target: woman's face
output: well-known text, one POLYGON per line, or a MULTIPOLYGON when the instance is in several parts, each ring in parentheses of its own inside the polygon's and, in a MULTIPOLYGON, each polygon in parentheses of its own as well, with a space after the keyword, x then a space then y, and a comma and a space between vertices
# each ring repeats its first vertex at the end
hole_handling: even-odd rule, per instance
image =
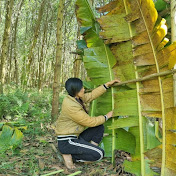
POLYGON ((84 86, 79 92, 77 95, 79 98, 82 98, 84 94, 85 91, 84 86))

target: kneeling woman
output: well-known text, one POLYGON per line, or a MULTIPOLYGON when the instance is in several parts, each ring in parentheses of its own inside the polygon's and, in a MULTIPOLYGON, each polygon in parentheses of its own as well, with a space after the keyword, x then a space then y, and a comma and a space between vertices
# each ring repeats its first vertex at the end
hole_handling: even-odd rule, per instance
POLYGON ((109 82, 94 89, 92 92, 84 94, 84 90, 83 83, 80 79, 76 78, 70 78, 65 82, 65 87, 69 95, 64 98, 60 115, 55 123, 55 127, 54 128, 57 135, 58 147, 63 156, 65 163, 66 167, 70 169, 74 169, 73 161, 78 162, 96 161, 102 159, 104 155, 104 150, 97 146, 101 141, 103 137, 104 129, 103 123, 112 117, 112 111, 105 115, 101 115, 96 117, 91 117, 89 116, 84 104, 90 102, 105 93, 108 87, 109 87, 116 82, 120 82, 118 80, 114 80, 109 82), (85 127, 90 127, 88 128, 85 131, 85 127))

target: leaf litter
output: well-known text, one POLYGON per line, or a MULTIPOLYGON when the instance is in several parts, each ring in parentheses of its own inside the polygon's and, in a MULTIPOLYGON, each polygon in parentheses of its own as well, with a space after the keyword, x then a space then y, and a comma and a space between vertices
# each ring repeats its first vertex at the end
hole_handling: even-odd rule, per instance
POLYGON ((42 134, 40 133, 36 133, 31 135, 31 130, 27 133, 25 133, 22 145, 14 150, 15 151, 9 150, 0 156, 0 176, 29 176, 36 176, 53 172, 59 170, 63 169, 65 171, 54 175, 59 175, 63 176, 68 175, 77 171, 83 171, 78 175, 87 176, 114 176, 121 175, 134 176, 125 172, 122 165, 123 161, 131 156, 125 152, 121 151, 116 152, 116 164, 115 168, 111 163, 111 158, 105 158, 100 161, 95 162, 88 164, 80 163, 76 163, 77 168, 73 171, 68 170, 63 163, 57 149, 57 141, 54 133, 51 129, 47 128, 43 129, 39 123, 38 125, 34 128, 39 128, 42 130, 42 134))

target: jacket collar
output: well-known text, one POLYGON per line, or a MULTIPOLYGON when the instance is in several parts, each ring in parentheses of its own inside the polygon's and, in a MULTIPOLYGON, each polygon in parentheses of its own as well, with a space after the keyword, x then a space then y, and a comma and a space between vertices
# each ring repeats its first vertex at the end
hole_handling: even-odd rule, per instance
POLYGON ((78 104, 82 106, 75 98, 76 97, 73 97, 69 95, 67 95, 67 99, 68 98, 72 100, 78 104))

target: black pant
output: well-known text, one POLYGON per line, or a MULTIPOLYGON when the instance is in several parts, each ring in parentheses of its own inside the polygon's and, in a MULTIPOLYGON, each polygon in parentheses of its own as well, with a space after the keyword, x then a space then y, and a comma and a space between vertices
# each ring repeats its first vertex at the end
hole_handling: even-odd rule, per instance
POLYGON ((102 125, 99 126, 90 128, 88 128, 80 134, 78 138, 74 135, 66 135, 58 136, 58 147, 61 153, 64 154, 71 154, 74 162, 75 161, 77 162, 94 161, 100 160, 103 158, 104 154, 104 150, 99 147, 94 145, 89 142, 92 141, 99 144, 101 141, 103 137, 104 130, 104 126, 102 125))

